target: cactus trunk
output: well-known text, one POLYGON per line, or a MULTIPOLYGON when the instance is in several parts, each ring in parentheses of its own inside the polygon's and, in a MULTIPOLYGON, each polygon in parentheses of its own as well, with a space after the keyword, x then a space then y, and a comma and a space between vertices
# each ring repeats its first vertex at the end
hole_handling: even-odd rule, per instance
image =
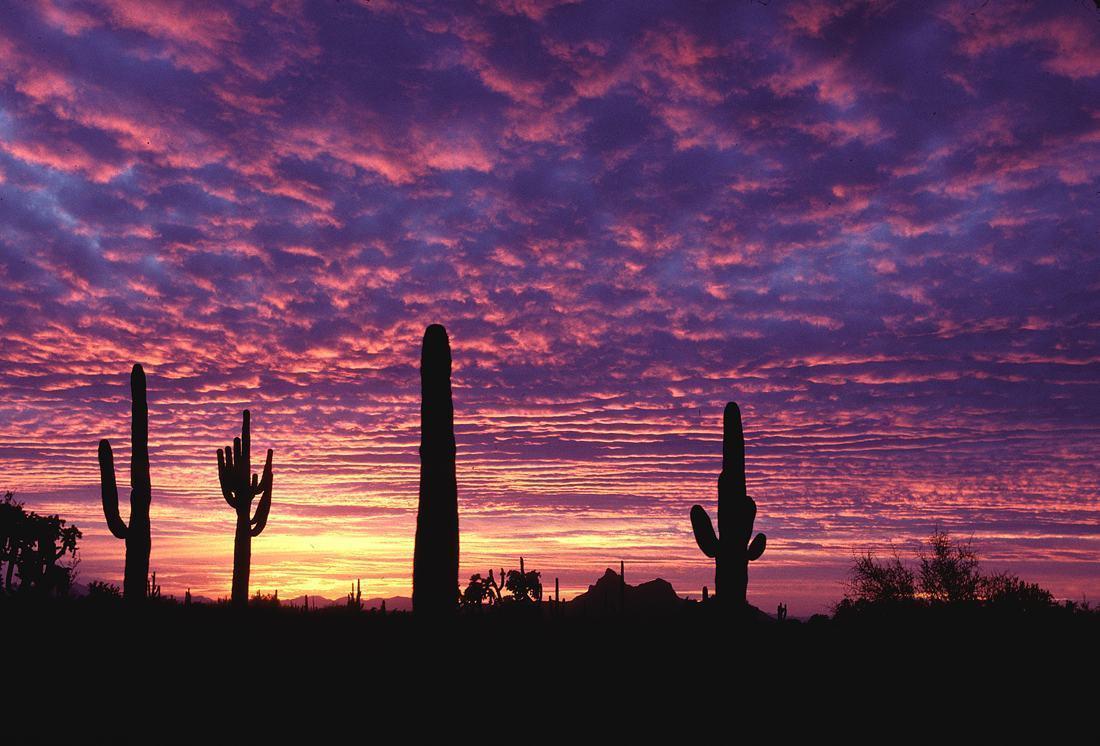
POLYGON ((119 511, 117 487, 112 450, 108 439, 100 440, 99 455, 103 511, 109 528, 114 536, 126 542, 123 594, 127 600, 141 600, 146 596, 151 546, 151 537, 149 513, 151 501, 151 484, 148 443, 148 410, 145 375, 141 364, 135 364, 131 372, 131 394, 132 408, 131 431, 131 504, 129 525, 122 521, 119 511))
POLYGON ((459 537, 453 404, 450 381, 451 369, 451 355, 448 337, 443 326, 437 324, 427 327, 423 341, 421 371, 422 392, 419 501, 414 553, 413 584, 413 607, 417 613, 436 614, 452 613, 456 608, 458 596, 459 537))
POLYGON ((231 594, 232 603, 236 606, 243 606, 247 604, 249 593, 249 584, 251 553, 251 532, 250 519, 247 510, 243 513, 238 509, 237 514, 234 545, 232 587, 231 594))

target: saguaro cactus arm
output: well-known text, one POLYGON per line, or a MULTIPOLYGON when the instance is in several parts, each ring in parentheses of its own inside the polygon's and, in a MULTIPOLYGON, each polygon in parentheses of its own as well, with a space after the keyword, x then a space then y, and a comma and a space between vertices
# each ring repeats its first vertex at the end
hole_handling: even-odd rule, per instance
POLYGON ((231 508, 236 508, 236 504, 232 492, 232 472, 233 468, 231 451, 227 448, 224 455, 222 449, 217 450, 218 469, 219 481, 223 497, 231 508), (229 457, 227 462, 226 456, 229 457))
POLYGON ((101 491, 104 514, 110 531, 118 539, 126 539, 128 528, 121 518, 119 511, 117 486, 113 458, 113 453, 108 440, 104 439, 99 442, 99 460, 101 476, 101 491))
POLYGON ((252 492, 254 497, 257 493, 261 495, 255 515, 250 521, 251 525, 250 532, 253 537, 260 535, 266 526, 271 505, 273 480, 272 471, 272 460, 273 452, 270 448, 267 453, 263 476, 258 482, 255 474, 252 475, 252 492))
POLYGON ((750 544, 747 550, 747 558, 751 561, 756 561, 764 553, 766 546, 766 535, 762 533, 759 533, 750 544))
POLYGON ((699 547, 708 558, 716 558, 719 548, 719 541, 710 518, 703 507, 695 504, 690 511, 690 517, 695 538, 699 547))
POLYGON ((273 451, 268 449, 262 478, 255 474, 250 474, 250 412, 246 409, 243 414, 242 432, 241 437, 234 438, 233 444, 217 451, 219 482, 223 497, 230 506, 236 509, 249 509, 255 496, 260 496, 255 515, 250 520, 252 536, 258 536, 265 526, 270 512, 273 479, 272 472, 272 463, 273 451))

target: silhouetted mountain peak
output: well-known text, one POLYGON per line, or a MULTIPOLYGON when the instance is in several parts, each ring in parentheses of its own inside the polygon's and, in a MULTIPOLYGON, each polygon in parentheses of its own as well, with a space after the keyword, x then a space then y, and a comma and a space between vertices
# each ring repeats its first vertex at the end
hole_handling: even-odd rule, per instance
POLYGON ((608 567, 602 576, 584 592, 567 603, 567 609, 573 613, 591 614, 620 613, 625 605, 625 612, 631 614, 643 614, 668 613, 681 607, 686 601, 678 596, 670 583, 660 578, 644 582, 636 586, 624 584, 621 575, 608 567))

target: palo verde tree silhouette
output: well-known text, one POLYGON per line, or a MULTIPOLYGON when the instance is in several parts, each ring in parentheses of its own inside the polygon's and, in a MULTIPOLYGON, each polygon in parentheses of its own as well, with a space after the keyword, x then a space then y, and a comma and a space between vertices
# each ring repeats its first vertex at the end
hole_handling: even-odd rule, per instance
POLYGON ((123 596, 129 600, 140 600, 146 596, 151 545, 150 524, 151 484, 148 443, 148 408, 146 390, 146 377, 141 364, 134 364, 131 374, 132 418, 131 425, 131 476, 130 515, 128 526, 120 517, 113 454, 109 441, 103 438, 99 444, 102 504, 108 527, 114 536, 125 541, 125 562, 123 596))
POLYGON ((234 546, 234 561, 231 598, 233 606, 247 607, 251 552, 251 538, 260 535, 266 526, 271 505, 273 476, 272 471, 273 450, 268 449, 262 478, 251 472, 250 457, 250 412, 244 409, 241 437, 235 438, 232 447, 217 450, 219 478, 222 494, 228 504, 235 509, 237 516, 234 546), (260 498, 254 518, 251 514, 252 501, 258 494, 260 498))
POLYGON ((725 408, 723 422, 723 465, 718 482, 718 536, 706 511, 699 505, 693 505, 690 515, 696 541, 705 555, 715 559, 716 570, 715 583, 716 599, 724 609, 731 611, 742 608, 747 604, 747 571, 749 562, 757 560, 765 551, 766 537, 762 532, 749 542, 757 510, 754 500, 747 495, 744 439, 740 411, 736 403, 730 401, 725 408))
POLYGON ((459 563, 459 535, 456 474, 456 446, 454 432, 454 413, 450 379, 451 373, 451 352, 447 333, 443 325, 433 324, 427 328, 423 339, 421 369, 421 386, 422 390, 419 500, 414 551, 413 582, 413 607, 415 612, 430 615, 450 614, 456 610, 459 597, 458 571, 459 563))

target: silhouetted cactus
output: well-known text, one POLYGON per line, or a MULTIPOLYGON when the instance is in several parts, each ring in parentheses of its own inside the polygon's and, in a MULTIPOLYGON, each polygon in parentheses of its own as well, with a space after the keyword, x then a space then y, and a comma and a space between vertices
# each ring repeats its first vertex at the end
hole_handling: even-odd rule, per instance
POLYGON ((118 494, 112 451, 109 441, 105 438, 99 442, 99 460, 101 476, 101 490, 103 510, 109 529, 114 536, 126 542, 123 597, 130 600, 140 600, 146 596, 151 545, 149 512, 151 500, 151 486, 148 444, 148 411, 145 375, 141 364, 134 364, 131 374, 132 418, 131 423, 131 487, 129 524, 124 523, 119 513, 118 494))
POLYGON ((271 505, 272 491, 272 450, 268 449, 262 478, 251 472, 250 457, 250 411, 244 410, 241 437, 234 439, 233 445, 217 452, 220 487, 224 498, 237 515, 234 549, 234 563, 231 598, 234 605, 240 607, 247 606, 251 551, 251 538, 260 535, 266 526, 271 505), (251 514, 252 501, 258 494, 260 498, 253 518, 251 514))
POLYGON ((502 592, 506 582, 506 574, 503 568, 500 568, 500 582, 498 583, 491 568, 489 571, 488 579, 484 581, 490 606, 503 600, 502 592))
POLYGON ((423 340, 421 370, 422 391, 419 501, 414 553, 413 584, 413 608, 417 613, 446 614, 455 612, 458 597, 459 537, 453 404, 450 384, 451 355, 448 337, 443 325, 433 324, 427 328, 423 340))
POLYGON ((361 579, 357 579, 347 597, 347 607, 354 611, 361 611, 363 607, 361 599, 361 579))
POLYGON ((502 568, 501 573, 502 578, 506 578, 503 585, 511 594, 510 601, 521 602, 532 602, 541 603, 542 595, 541 573, 535 570, 526 571, 523 557, 520 557, 520 571, 513 570, 508 572, 506 576, 502 568))
POLYGON ((730 401, 725 408, 723 434, 723 465, 718 484, 718 534, 705 510, 699 505, 692 506, 690 515, 696 541, 706 556, 714 558, 716 567, 715 586, 716 600, 726 609, 742 608, 747 602, 747 564, 759 558, 765 550, 766 538, 762 532, 749 542, 757 510, 755 502, 747 495, 744 440, 740 412, 736 403, 730 401))

